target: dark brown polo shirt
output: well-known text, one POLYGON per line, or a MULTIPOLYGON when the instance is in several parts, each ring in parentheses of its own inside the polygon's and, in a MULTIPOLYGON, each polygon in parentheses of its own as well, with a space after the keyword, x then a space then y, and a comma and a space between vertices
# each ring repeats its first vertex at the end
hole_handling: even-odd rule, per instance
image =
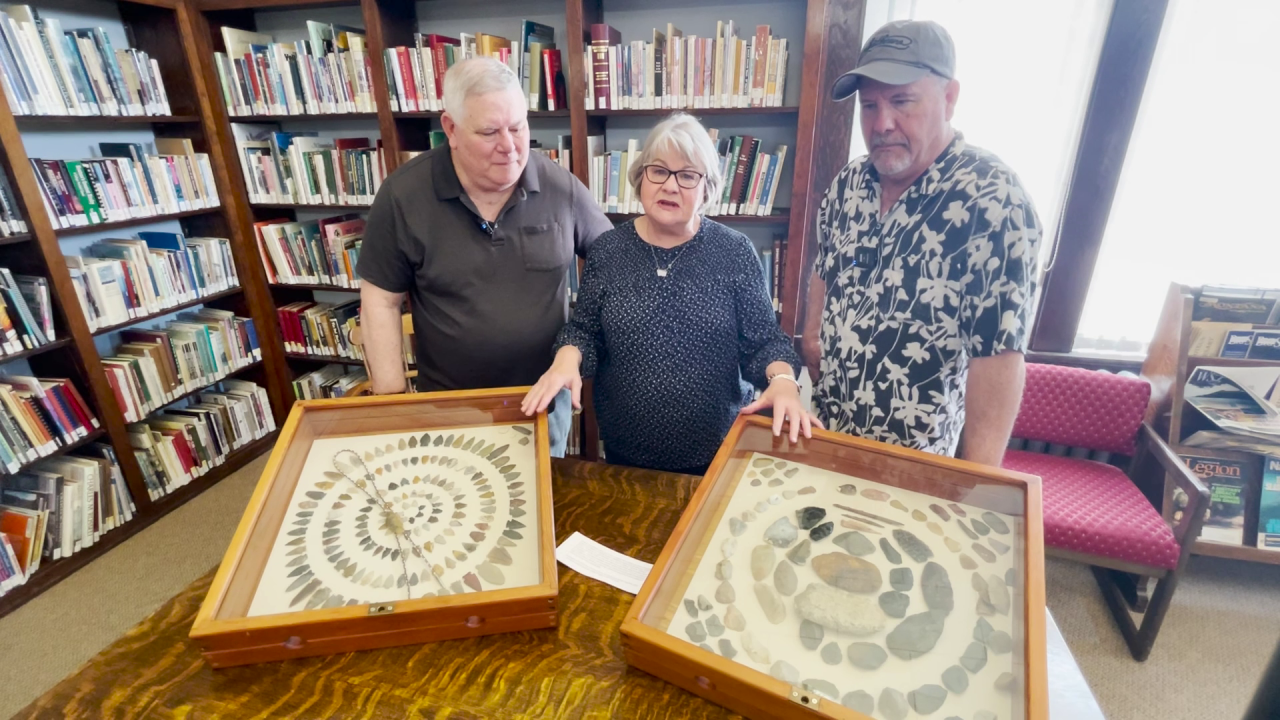
POLYGON ((584 255, 597 236, 613 227, 575 176, 541 154, 533 152, 513 194, 493 224, 486 224, 461 186, 452 162, 449 146, 429 151, 402 166, 385 181, 369 212, 357 270, 362 280, 390 292, 408 292, 412 303, 419 391, 466 389, 533 384, 549 367, 553 342, 567 318, 567 273, 576 255, 584 255))

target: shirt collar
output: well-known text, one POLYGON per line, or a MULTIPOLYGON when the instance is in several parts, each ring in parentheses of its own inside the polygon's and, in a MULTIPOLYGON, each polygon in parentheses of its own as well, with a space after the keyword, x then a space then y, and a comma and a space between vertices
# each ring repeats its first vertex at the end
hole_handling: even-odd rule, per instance
MULTIPOLYGON (((437 198, 441 200, 458 199, 464 192, 452 160, 451 146, 445 145, 440 148, 440 155, 433 164, 433 184, 437 198)), ((540 192, 539 174, 532 149, 517 185, 523 192, 521 198, 532 192, 540 192)))

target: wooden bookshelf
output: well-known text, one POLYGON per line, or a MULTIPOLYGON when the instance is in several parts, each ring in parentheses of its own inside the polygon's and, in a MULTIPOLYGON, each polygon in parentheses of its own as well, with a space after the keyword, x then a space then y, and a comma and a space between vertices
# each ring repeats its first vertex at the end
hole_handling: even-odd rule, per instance
POLYGON ((223 211, 220 207, 184 211, 177 213, 134 218, 126 220, 101 223, 65 228, 55 228, 55 234, 59 237, 64 237, 125 229, 151 224, 196 217, 203 215, 218 214, 223 211))
POLYGON ((357 204, 290 204, 268 203, 254 203, 250 206, 254 209, 273 210, 308 210, 341 212, 346 211, 367 211, 371 205, 357 204))
POLYGON ((46 460, 64 455, 91 443, 95 442, 103 438, 105 431, 100 428, 89 431, 83 438, 76 440, 69 444, 59 447, 49 454, 23 464, 14 474, 24 472, 46 460))
MULTIPOLYGON (((712 220, 727 225, 785 225, 790 223, 790 214, 788 209, 784 208, 766 216, 740 215, 706 216, 712 220)), ((608 213, 607 217, 616 224, 632 220, 640 216, 640 214, 628 213, 608 213)))
POLYGON ((359 288, 346 288, 334 285, 318 284, 272 283, 271 287, 275 289, 289 289, 312 290, 331 292, 357 293, 361 292, 359 288))
POLYGON ((110 115, 63 116, 59 115, 19 115, 14 117, 21 129, 32 130, 43 129, 44 124, 67 128, 98 127, 102 128, 121 127, 142 127, 161 124, 195 124, 200 122, 200 117, 193 115, 144 116, 130 115, 126 116, 110 115))
POLYGON ((163 309, 156 313, 141 317, 134 318, 122 323, 100 328, 92 332, 95 336, 107 334, 142 323, 161 318, 186 309, 200 306, 224 298, 236 295, 241 292, 241 288, 235 287, 168 308, 163 309))
MULTIPOLYGON (((1175 451, 1182 452, 1180 445, 1183 439, 1210 423, 1184 397, 1185 386, 1192 372, 1198 367, 1209 366, 1241 368, 1280 367, 1280 361, 1254 359, 1189 356, 1192 317, 1199 288, 1171 283, 1156 330, 1140 373, 1153 387, 1146 418, 1166 439, 1175 451)), ((1245 545, 1230 545, 1196 540, 1192 550, 1196 555, 1270 564, 1280 564, 1280 551, 1272 551, 1245 545)), ((1172 511, 1172 489, 1166 478, 1164 503, 1166 518, 1172 511)), ((1247 524, 1257 517, 1256 508, 1246 508, 1246 538, 1251 532, 1247 524)), ((1258 501, 1260 487, 1250 488, 1254 503, 1258 501)), ((1234 448, 1232 454, 1258 454, 1234 448)), ((1207 448, 1208 453, 1223 452, 1219 449, 1207 448)), ((1198 448, 1185 448, 1193 454, 1198 448)))
POLYGON ((669 109, 608 109, 586 110, 587 117, 664 117, 674 112, 684 112, 695 117, 734 116, 744 116, 751 117, 763 115, 799 115, 799 107, 749 107, 747 108, 705 108, 673 110, 669 109))
POLYGON ((332 363, 356 366, 363 366, 364 364, 362 360, 334 356, 320 355, 315 355, 303 353, 295 353, 291 352, 287 354, 290 360, 319 363, 332 363))
MULTIPOLYGON (((7 101, 0 104, 0 168, 10 179, 18 210, 30 229, 26 235, 0 239, 0 264, 22 273, 47 277, 58 341, 0 359, 0 364, 24 360, 38 377, 67 377, 79 389, 100 427, 56 454, 63 454, 99 440, 112 446, 125 484, 136 506, 133 520, 103 535, 97 543, 62 560, 44 563, 22 586, 0 597, 0 616, 7 614, 239 468, 271 445, 276 434, 247 446, 205 476, 159 501, 151 501, 117 400, 105 374, 95 339, 123 326, 90 331, 63 255, 78 252, 61 244, 60 239, 127 231, 155 223, 177 223, 186 236, 228 237, 241 286, 165 310, 163 314, 216 301, 254 320, 265 359, 231 374, 251 373, 268 392, 276 425, 281 425, 292 401, 280 339, 272 336, 276 314, 252 237, 241 232, 240 220, 250 212, 230 179, 241 174, 234 156, 225 154, 215 132, 227 126, 210 121, 211 93, 203 70, 204 56, 194 48, 194 0, 101 0, 126 26, 131 46, 146 52, 158 62, 173 114, 164 116, 13 116, 7 101), (100 135, 105 140, 115 131, 134 132, 147 128, 158 136, 190 138, 198 151, 208 153, 221 203, 218 207, 62 229, 47 213, 24 143, 28 136, 49 133, 60 139, 69 131, 100 135)), ((57 155, 44 155, 52 160, 88 156, 96 137, 57 155)), ((160 316, 130 319, 131 326, 160 316)))
POLYGON ((377 113, 369 113, 359 112, 357 113, 340 113, 280 115, 229 116, 230 122, 237 123, 260 123, 298 121, 305 121, 310 122, 332 120, 376 120, 378 117, 377 113))

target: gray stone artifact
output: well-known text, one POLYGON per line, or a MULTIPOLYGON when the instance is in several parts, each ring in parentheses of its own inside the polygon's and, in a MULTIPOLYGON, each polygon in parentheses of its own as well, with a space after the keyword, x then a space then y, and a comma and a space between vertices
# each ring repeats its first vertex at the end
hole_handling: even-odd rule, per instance
POLYGON ((974 543, 971 547, 978 556, 987 563, 994 563, 996 560, 996 556, 991 550, 980 544, 974 543))
POLYGON ((1012 650, 1013 642, 1011 637, 1006 631, 998 630, 991 633, 988 639, 987 643, 992 652, 999 655, 1008 653, 1012 650))
POLYGON ((807 562, 810 552, 811 545, 809 540, 805 539, 792 548, 786 553, 786 557, 792 562, 797 565, 803 565, 807 562))
POLYGON ((910 597, 902 592, 891 591, 880 594, 878 602, 881 608, 890 618, 900 619, 905 617, 906 611, 910 603, 910 597))
POLYGON ((830 630, 849 633, 859 637, 874 634, 884 627, 886 618, 874 600, 869 597, 853 594, 819 583, 811 583, 794 599, 794 609, 801 618, 809 620, 830 630))
POLYGON ((875 708, 875 702, 873 697, 869 693, 860 690, 851 692, 845 694, 841 700, 841 704, 848 708, 866 715, 871 715, 875 708))
POLYGON ((771 587, 763 583, 757 582, 754 586, 755 595, 768 621, 773 624, 780 624, 786 618, 786 606, 771 587))
POLYGON ((971 522, 974 530, 978 535, 983 536, 989 535, 991 531, 989 527, 978 519, 973 519, 971 522))
POLYGON ((947 692, 945 688, 934 684, 926 684, 908 694, 908 703, 921 715, 931 714, 939 709, 947 698, 947 692))
POLYGON ((799 672, 796 668, 785 661, 781 660, 777 660, 770 669, 770 676, 788 683, 794 684, 799 681, 799 672))
POLYGON ((937 611, 929 611, 907 617, 887 635, 886 642, 887 650, 903 660, 911 660, 927 653, 934 648, 944 628, 944 615, 937 611))
POLYGON ((900 553, 892 545, 887 538, 880 538, 879 542, 881 549, 885 556, 892 564, 896 565, 901 564, 902 560, 900 553))
POLYGON ((1011 692, 1017 687, 1017 680, 1014 675, 1008 672, 1003 673, 996 679, 995 684, 996 689, 1005 692, 1011 692))
POLYGON ((736 593, 731 584, 726 581, 719 584, 715 593, 715 597, 718 602, 722 604, 728 604, 736 601, 736 593))
POLYGON ((715 573, 715 578, 726 581, 732 579, 733 571, 733 567, 732 562, 726 559, 717 563, 715 573))
POLYGON ((990 575, 987 584, 989 591, 989 601, 995 611, 1002 615, 1007 615, 1010 610, 1011 604, 1011 599, 1009 594, 1008 587, 998 575, 990 575))
POLYGON ((933 553, 929 546, 908 530, 894 529, 893 534, 894 539, 906 554, 919 564, 933 558, 933 553))
POLYGON ((686 627, 686 632, 693 642, 701 642, 705 640, 707 636, 706 632, 701 621, 696 621, 689 623, 686 627))
POLYGON ((784 596, 789 596, 795 593, 798 585, 798 579, 794 570, 791 564, 787 562, 779 562, 774 571, 774 584, 777 591, 784 596))
POLYGON ((764 534, 764 539, 771 544, 779 548, 784 548, 788 547, 796 540, 798 533, 798 529, 793 525, 789 519, 785 517, 779 518, 767 528, 764 534))
POLYGON ((729 527, 731 535, 735 537, 742 535, 745 531, 747 526, 745 522, 736 517, 731 517, 729 521, 729 527))
POLYGON ((697 599, 697 606, 702 611, 709 611, 713 609, 712 603, 703 595, 699 595, 697 599))
POLYGON ((698 609, 694 600, 687 597, 684 601, 684 606, 687 612, 691 617, 696 618, 698 617, 698 609))
POLYGON ((728 659, 733 659, 737 653, 730 640, 726 638, 721 638, 718 643, 722 656, 728 659))
POLYGON ((723 623, 728 629, 740 632, 745 629, 746 625, 745 618, 735 605, 729 604, 725 610, 723 623))
POLYGON ((905 720, 909 710, 906 696, 899 691, 886 687, 881 692, 878 703, 880 714, 887 720, 905 720))
POLYGON ((1018 583, 1017 571, 1013 568, 1006 569, 1005 578, 1006 584, 1011 587, 1015 587, 1018 583))
POLYGON ((759 545, 753 548, 751 556, 751 571, 753 579, 759 581, 765 579, 773 569, 775 562, 775 556, 773 547, 766 545, 759 545))
POLYGON ((933 512, 945 522, 950 520, 950 516, 946 510, 937 504, 931 504, 929 507, 933 512))
POLYGON ((820 524, 812 528, 809 532, 809 536, 812 541, 817 542, 822 540, 831 535, 834 529, 834 524, 831 520, 820 524))
POLYGON ((863 642, 854 642, 847 649, 847 655, 851 664, 860 669, 867 670, 876 670, 887 660, 888 654, 882 647, 875 643, 863 642))
POLYGON ((824 637, 824 631, 822 626, 809 620, 802 620, 799 633, 802 645, 809 650, 814 650, 820 645, 824 637))
POLYGON ((843 654, 838 644, 831 642, 824 646, 821 651, 821 656, 824 662, 828 665, 837 665, 843 660, 843 654))
POLYGON ((988 542, 991 546, 1000 555, 1005 555, 1011 550, 1010 546, 993 537, 988 538, 988 542))
POLYGON ((963 532, 970 540, 975 541, 979 539, 979 536, 970 529, 966 523, 957 518, 956 522, 963 532))
POLYGON ((824 508, 809 506, 796 511, 798 525, 800 530, 808 530, 812 528, 822 521, 826 516, 827 512, 824 508))
POLYGON ((834 684, 828 681, 820 679, 808 679, 803 682, 802 686, 810 691, 819 694, 834 701, 838 700, 839 692, 834 684))
POLYGON ((875 546, 863 533, 854 531, 855 532, 845 532, 833 538, 832 542, 850 554, 855 556, 862 557, 875 553, 875 546))
POLYGON ((975 640, 987 644, 991 635, 995 630, 985 618, 979 618, 976 624, 973 636, 975 640))
POLYGON ((750 632, 743 632, 740 637, 740 641, 743 649, 752 660, 757 663, 763 665, 767 665, 770 661, 770 654, 767 648, 758 642, 750 632))
POLYGON ((959 561, 962 568, 966 570, 975 570, 978 566, 976 562, 966 554, 959 554, 959 561))
POLYGON ((1010 530, 1004 520, 994 513, 989 511, 982 514, 982 518, 990 528, 1000 535, 1005 535, 1009 534, 1010 530))
POLYGON ((975 641, 969 645, 959 661, 963 667, 973 673, 979 672, 986 664, 988 658, 986 646, 980 642, 975 641))
POLYGON ((912 589, 914 583, 913 572, 911 568, 907 567, 890 569, 889 582, 892 588, 902 592, 906 592, 912 589))
POLYGON ((944 685, 950 692, 958 694, 963 693, 968 688, 969 682, 968 674, 963 667, 954 664, 942 673, 942 681, 944 685))
POLYGON ((717 616, 713 615, 705 620, 706 632, 712 637, 718 637, 724 634, 725 627, 717 616))
POLYGON ((809 565, 818 577, 831 586, 853 593, 873 593, 879 590, 883 581, 880 569, 870 562, 842 553, 830 553, 814 557, 809 565))
POLYGON ((855 495, 857 491, 855 486, 851 484, 843 484, 837 489, 841 494, 850 495, 855 495))
POLYGON ((921 580, 921 589, 927 608, 947 614, 954 608, 954 593, 947 572, 941 565, 935 562, 929 562, 924 567, 921 580))

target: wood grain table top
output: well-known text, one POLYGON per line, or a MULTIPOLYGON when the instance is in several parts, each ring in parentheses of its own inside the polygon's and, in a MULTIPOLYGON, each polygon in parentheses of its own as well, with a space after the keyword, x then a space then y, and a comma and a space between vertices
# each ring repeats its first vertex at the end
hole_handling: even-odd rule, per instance
MULTIPOLYGON (((209 572, 24 710, 16 718, 360 718, 726 718, 739 716, 624 663, 618 630, 634 596, 559 566, 560 624, 558 628, 214 670, 209 667, 187 634, 215 573, 209 572)), ((555 524, 558 544, 576 531, 623 553, 650 562, 655 561, 701 478, 569 460, 553 460, 555 524)), ((1051 674, 1051 697, 1059 670, 1079 671, 1062 642, 1065 658, 1051 674)))

